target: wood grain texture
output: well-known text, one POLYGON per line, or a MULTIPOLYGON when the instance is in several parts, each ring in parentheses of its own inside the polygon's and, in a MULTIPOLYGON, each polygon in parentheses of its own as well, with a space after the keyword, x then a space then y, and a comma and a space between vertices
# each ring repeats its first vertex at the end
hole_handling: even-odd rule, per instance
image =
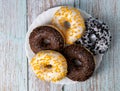
POLYGON ((25 54, 24 45, 25 36, 26 32, 26 1, 24 0, 0 0, 0 91, 27 91, 27 62, 25 54))
MULTIPOLYGON (((27 5, 28 9, 28 28, 30 25, 37 16, 44 11, 53 6, 54 6, 56 1, 52 0, 28 0, 27 3, 28 7, 27 5)), ((35 76, 31 70, 31 68, 29 68, 29 75, 28 73, 29 77, 29 85, 28 83, 29 87, 29 91, 61 91, 61 87, 63 86, 47 83, 49 82, 45 82, 41 81, 36 77, 35 76)))
MULTIPOLYGON (((28 28, 29 26, 33 21, 41 12, 45 10, 45 8, 43 6, 43 0, 28 0, 27 3, 27 7, 28 21, 28 28)), ((29 68, 28 73, 29 80, 28 78, 29 85, 28 83, 29 88, 28 86, 29 91, 51 91, 49 90, 50 88, 50 84, 49 83, 40 81, 37 77, 36 78, 34 74, 31 69, 32 68, 29 68)))
MULTIPOLYGON (((65 85, 62 90, 67 91, 89 91, 87 90, 94 91, 116 91, 120 90, 119 84, 120 78, 120 71, 118 70, 119 64, 120 66, 120 61, 117 60, 120 60, 119 53, 119 51, 116 51, 119 49, 120 45, 120 43, 116 41, 120 41, 119 37, 120 35, 119 31, 120 15, 119 10, 120 12, 120 8, 118 4, 120 3, 120 0, 108 0, 110 1, 104 0, 52 0, 48 1, 48 0, 46 1, 39 1, 39 5, 37 1, 37 5, 32 3, 31 6, 34 5, 36 5, 32 8, 40 6, 39 7, 40 11, 38 10, 32 10, 36 12, 36 16, 33 18, 29 18, 33 20, 38 14, 38 13, 43 11, 49 8, 50 7, 60 5, 65 5, 72 6, 83 9, 84 10, 89 13, 93 16, 108 24, 110 27, 110 28, 112 35, 112 41, 111 46, 107 53, 105 55, 101 64, 100 68, 95 73, 92 78, 87 81, 83 83, 76 84, 70 85, 65 85)), ((54 86, 54 87, 55 88, 50 90, 56 91, 55 89, 59 87, 54 86)), ((30 2, 34 1, 29 0, 30 2)), ((49 87, 51 88, 51 84, 49 87)))
POLYGON ((120 63, 120 50, 119 52, 120 46, 120 8, 119 3, 120 5, 120 0, 0 0, 0 91, 120 91, 120 69, 119 71, 120 63), (37 16, 44 11, 51 7, 57 6, 60 5, 66 5, 75 7, 80 8, 84 10, 93 16, 108 24, 110 28, 112 36, 112 40, 111 45, 107 53, 104 55, 103 60, 99 68, 91 78, 85 82, 77 83, 79 84, 67 85, 63 86, 41 81, 35 77, 35 76, 27 62, 27 59, 25 55, 24 45, 25 37, 26 32, 30 25, 37 16))

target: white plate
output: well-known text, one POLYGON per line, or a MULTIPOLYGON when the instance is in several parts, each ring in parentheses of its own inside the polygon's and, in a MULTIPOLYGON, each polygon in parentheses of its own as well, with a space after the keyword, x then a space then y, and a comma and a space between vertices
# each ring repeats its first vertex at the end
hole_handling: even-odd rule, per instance
MULTIPOLYGON (((46 11, 45 11, 39 15, 38 16, 33 22, 30 26, 28 31, 26 35, 25 46, 26 55, 27 55, 29 61, 30 63, 30 61, 35 54, 33 52, 30 47, 29 42, 29 36, 33 29, 37 27, 38 26, 47 25, 45 24, 50 24, 52 18, 56 11, 62 7, 61 6, 57 7, 51 8, 46 11)), ((68 84, 72 84, 77 83, 77 81, 73 81, 66 77, 65 78, 58 82, 55 83, 58 84, 65 84, 63 85, 68 84)), ((94 57, 96 61, 95 64, 96 62, 96 66, 95 70, 98 68, 102 60, 102 56, 104 55, 96 55, 98 56, 94 56, 94 57)), ((90 17, 91 17, 91 15, 87 13, 86 12, 81 10, 82 9, 79 9, 84 19, 86 19, 90 17)))

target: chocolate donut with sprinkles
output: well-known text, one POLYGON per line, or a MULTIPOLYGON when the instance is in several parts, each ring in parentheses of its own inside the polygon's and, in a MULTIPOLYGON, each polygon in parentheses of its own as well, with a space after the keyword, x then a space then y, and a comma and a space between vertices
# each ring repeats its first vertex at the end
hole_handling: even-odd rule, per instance
POLYGON ((84 46, 90 50, 94 55, 98 54, 102 54, 106 52, 110 44, 111 38, 111 36, 108 26, 104 23, 92 17, 91 17, 87 19, 85 23, 86 27, 86 31, 82 37, 83 38, 78 39, 76 42, 76 44, 80 44, 84 46))

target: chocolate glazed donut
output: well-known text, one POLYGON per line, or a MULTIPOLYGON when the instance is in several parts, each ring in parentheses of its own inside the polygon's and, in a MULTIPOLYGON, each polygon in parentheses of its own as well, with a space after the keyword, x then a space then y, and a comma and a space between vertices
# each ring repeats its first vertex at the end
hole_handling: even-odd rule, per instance
POLYGON ((29 39, 30 46, 34 53, 37 53, 42 50, 50 50, 61 51, 63 49, 64 45, 64 39, 60 32, 55 28, 51 26, 40 26, 36 28, 31 32, 29 39))
POLYGON ((84 81, 88 79, 93 73, 95 68, 95 64, 93 56, 89 51, 80 45, 76 45, 75 44, 68 46, 64 48, 63 53, 67 60, 68 66, 68 72, 67 77, 71 79, 71 80, 78 81, 84 81))

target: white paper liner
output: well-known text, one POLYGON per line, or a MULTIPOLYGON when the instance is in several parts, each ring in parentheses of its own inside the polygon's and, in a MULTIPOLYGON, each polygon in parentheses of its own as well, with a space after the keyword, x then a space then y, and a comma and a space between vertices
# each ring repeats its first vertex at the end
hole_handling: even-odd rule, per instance
MULTIPOLYGON (((30 63, 30 61, 35 54, 33 52, 30 47, 29 42, 29 36, 33 29, 37 27, 38 26, 40 26, 50 24, 52 18, 56 11, 62 7, 60 6, 58 7, 51 8, 46 11, 45 11, 39 15, 38 16, 33 22, 30 26, 28 31, 26 35, 25 46, 26 55, 27 55, 29 61, 30 63)), ((73 81, 66 77, 60 81, 56 82, 56 84, 63 84, 61 85, 72 84, 79 82, 77 81, 73 81)), ((98 55, 94 56, 95 60, 96 67, 95 68, 95 72, 96 70, 99 66, 102 60, 103 53, 102 55, 98 55)), ((90 17, 91 17, 91 15, 80 9, 79 9, 81 13, 81 15, 82 15, 84 19, 86 19, 90 17)))

